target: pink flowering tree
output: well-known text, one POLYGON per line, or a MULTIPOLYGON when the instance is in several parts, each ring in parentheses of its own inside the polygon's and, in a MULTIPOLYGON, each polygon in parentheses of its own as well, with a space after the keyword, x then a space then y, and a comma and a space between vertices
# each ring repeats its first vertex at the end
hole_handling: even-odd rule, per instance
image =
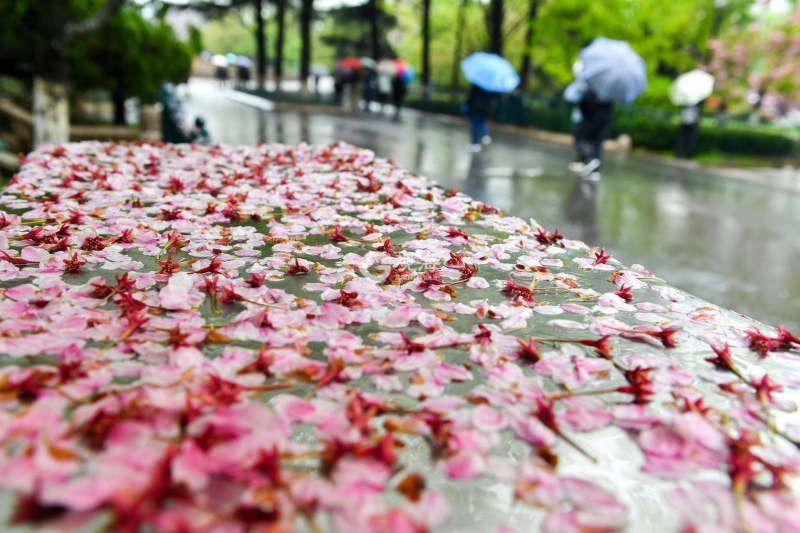
POLYGON ((712 57, 708 67, 716 77, 717 89, 723 97, 734 100, 747 100, 757 112, 764 100, 764 96, 768 95, 785 100, 793 100, 797 98, 800 87, 800 9, 773 21, 757 22, 745 27, 732 27, 721 37, 710 42, 712 57), (758 94, 759 98, 747 97, 758 94))

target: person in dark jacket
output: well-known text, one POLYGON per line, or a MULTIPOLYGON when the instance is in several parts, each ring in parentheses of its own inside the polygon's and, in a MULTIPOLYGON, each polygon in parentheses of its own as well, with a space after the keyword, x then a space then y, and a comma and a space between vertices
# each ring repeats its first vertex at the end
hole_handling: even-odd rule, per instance
POLYGON ((581 122, 576 125, 575 134, 575 145, 579 161, 584 165, 581 172, 587 175, 597 171, 601 166, 603 154, 603 143, 610 129, 613 107, 612 103, 599 100, 596 95, 591 89, 587 89, 580 100, 579 106, 582 118, 581 122))
POLYGON ((205 126, 205 121, 202 117, 198 116, 194 120, 194 127, 188 132, 188 142, 203 145, 209 145, 211 142, 210 136, 205 126))
POLYGON ((392 78, 392 98, 395 109, 395 117, 399 117, 399 116, 407 90, 407 86, 406 82, 401 75, 397 75, 392 78))
POLYGON ((470 116, 471 124, 472 143, 470 148, 473 152, 477 152, 481 150, 483 145, 487 145, 491 143, 491 139, 486 125, 486 121, 490 112, 494 94, 481 88, 476 85, 472 85, 468 97, 466 104, 466 108, 470 116))
POLYGON ((677 133, 676 152, 677 157, 691 159, 694 155, 696 149, 698 138, 698 131, 701 109, 700 103, 697 105, 684 107, 681 112, 681 123, 677 133))
POLYGON ((363 79, 363 97, 365 104, 365 112, 369 113, 371 110, 371 104, 375 95, 375 83, 376 79, 375 72, 371 69, 364 69, 365 71, 363 79))

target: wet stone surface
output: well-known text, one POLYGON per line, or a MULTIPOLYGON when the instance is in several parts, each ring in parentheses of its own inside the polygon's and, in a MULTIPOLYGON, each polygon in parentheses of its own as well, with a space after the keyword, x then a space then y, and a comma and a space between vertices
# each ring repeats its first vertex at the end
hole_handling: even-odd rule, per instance
POLYGON ((570 148, 507 135, 495 135, 492 147, 477 155, 466 151, 469 135, 466 123, 446 117, 431 119, 411 113, 399 122, 377 115, 353 117, 264 111, 229 100, 225 94, 201 82, 191 84, 187 115, 201 114, 206 117, 213 139, 227 143, 278 142, 324 144, 339 140, 374 150, 379 156, 392 158, 403 166, 521 217, 534 217, 541 224, 564 232, 593 246, 603 244, 625 263, 643 263, 677 287, 771 325, 780 323, 792 329, 800 329, 800 213, 800 194, 717 177, 701 170, 669 167, 644 157, 621 157, 610 152, 600 183, 578 181, 566 168, 573 155, 570 148))

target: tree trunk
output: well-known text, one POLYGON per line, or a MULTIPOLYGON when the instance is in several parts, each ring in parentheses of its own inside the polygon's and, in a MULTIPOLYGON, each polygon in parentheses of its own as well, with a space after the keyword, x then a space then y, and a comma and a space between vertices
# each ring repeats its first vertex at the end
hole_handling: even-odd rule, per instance
POLYGON ((284 33, 286 0, 276 0, 277 12, 276 11, 277 27, 277 32, 275 50, 275 67, 274 71, 276 87, 276 91, 280 91, 280 87, 282 79, 283 71, 282 66, 283 58, 284 33))
POLYGON ((423 4, 422 15, 422 35, 423 39, 422 56, 422 82, 424 93, 427 97, 430 91, 430 10, 431 0, 422 0, 423 4))
POLYGON ((300 17, 302 46, 301 51, 301 66, 300 70, 301 86, 301 94, 308 95, 308 81, 310 73, 311 51, 312 44, 311 41, 311 24, 313 16, 313 0, 301 0, 301 8, 300 17))
POLYGON ((123 126, 126 125, 126 111, 125 106, 126 96, 124 90, 124 86, 122 82, 118 81, 119 87, 113 92, 114 118, 115 125, 123 126))
POLYGON ((265 88, 266 76, 266 64, 267 60, 266 55, 265 28, 262 5, 262 0, 254 0, 254 6, 256 21, 256 33, 255 35, 257 47, 257 89, 262 90, 265 88))
POLYGON ((371 46, 373 59, 376 61, 380 60, 381 54, 379 35, 380 35, 378 0, 369 0, 368 9, 369 7, 369 14, 371 29, 371 46))
POLYGON ((469 1, 470 0, 462 0, 458 13, 458 17, 455 48, 454 53, 451 75, 451 88, 456 89, 459 85, 459 74, 463 43, 463 35, 466 19, 466 11, 469 1))
POLYGON ((121 8, 125 0, 108 0, 95 15, 81 21, 70 23, 68 14, 69 2, 62 0, 39 0, 39 14, 35 30, 43 36, 41 42, 33 43, 34 49, 33 116, 33 146, 37 147, 47 142, 63 143, 69 141, 69 105, 67 85, 68 79, 68 72, 65 52, 69 39, 98 29, 121 8))
POLYGON ((37 147, 48 142, 59 143, 69 142, 69 110, 67 88, 66 83, 46 79, 42 77, 35 77, 33 84, 33 146, 37 147))
POLYGON ((68 19, 67 4, 61 0, 43 0, 38 23, 43 39, 42 45, 35 48, 35 73, 33 87, 33 146, 37 147, 47 142, 61 143, 69 141, 69 109, 67 83, 68 75, 66 59, 64 53, 66 42, 66 26, 68 19))
POLYGON ((525 42, 525 47, 523 55, 523 60, 521 68, 521 83, 520 87, 522 92, 525 93, 529 90, 529 80, 531 72, 532 59, 534 36, 534 27, 537 16, 538 8, 538 0, 529 0, 528 25, 525 42))
POLYGON ((491 0, 490 9, 490 52, 502 56, 503 52, 503 34, 504 12, 504 0, 491 0))

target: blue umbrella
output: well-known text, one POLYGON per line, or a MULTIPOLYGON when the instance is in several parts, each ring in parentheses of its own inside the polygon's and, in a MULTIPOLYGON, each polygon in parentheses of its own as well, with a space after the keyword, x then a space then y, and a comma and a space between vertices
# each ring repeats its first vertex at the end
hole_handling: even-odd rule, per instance
POLYGON ((405 69, 400 76, 402 80, 406 83, 410 83, 415 79, 416 75, 415 70, 409 64, 405 69))
POLYGON ((647 75, 645 62, 631 47, 627 42, 598 37, 588 46, 580 52, 580 58, 583 63, 582 78, 595 93, 600 100, 607 101, 630 103, 647 89, 647 75))
POLYGON ((497 55, 479 52, 471 55, 461 62, 461 68, 467 80, 471 83, 489 92, 507 93, 512 91, 520 84, 520 79, 514 68, 508 61, 497 55))

